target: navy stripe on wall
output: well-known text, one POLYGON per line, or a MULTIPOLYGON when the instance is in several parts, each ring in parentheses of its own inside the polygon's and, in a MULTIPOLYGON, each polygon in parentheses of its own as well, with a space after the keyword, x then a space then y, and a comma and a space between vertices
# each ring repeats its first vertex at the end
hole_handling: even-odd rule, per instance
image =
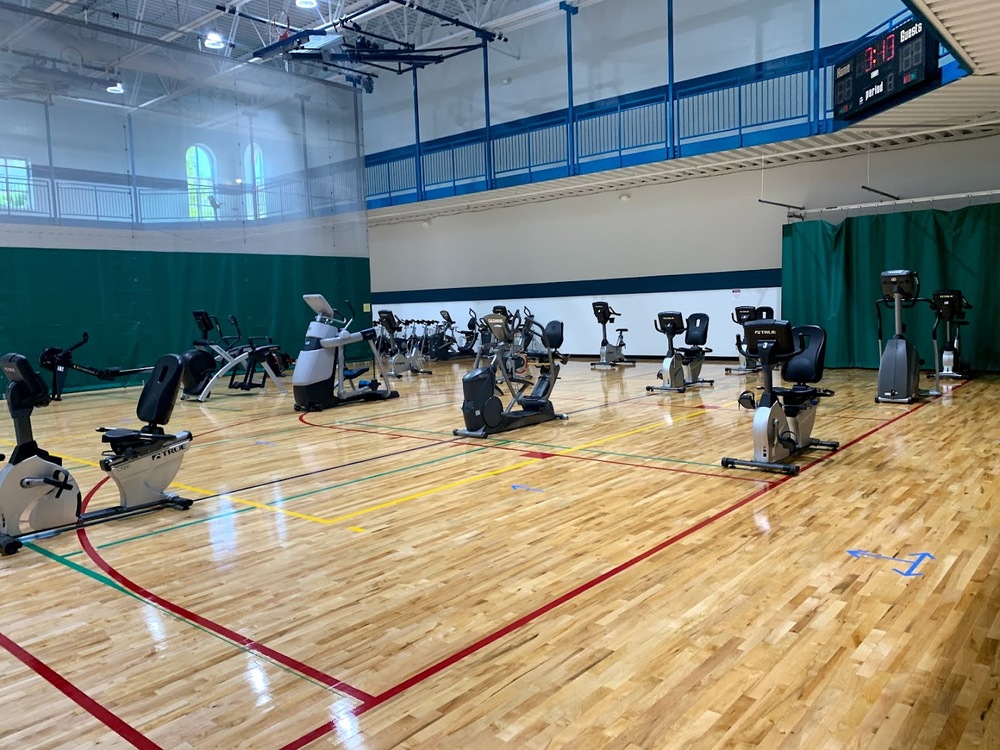
POLYGON ((747 288, 769 288, 781 286, 781 268, 766 269, 609 279, 471 287, 410 291, 372 292, 372 304, 397 304, 516 298, 593 297, 617 295, 698 291, 747 288))

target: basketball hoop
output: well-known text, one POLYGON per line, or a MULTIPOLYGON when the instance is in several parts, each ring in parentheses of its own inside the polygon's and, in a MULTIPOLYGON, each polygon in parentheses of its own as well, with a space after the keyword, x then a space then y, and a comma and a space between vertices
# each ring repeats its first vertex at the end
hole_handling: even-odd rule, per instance
POLYGON ((269 43, 273 44, 285 40, 290 36, 290 21, 286 11, 280 10, 271 16, 268 26, 269 43))

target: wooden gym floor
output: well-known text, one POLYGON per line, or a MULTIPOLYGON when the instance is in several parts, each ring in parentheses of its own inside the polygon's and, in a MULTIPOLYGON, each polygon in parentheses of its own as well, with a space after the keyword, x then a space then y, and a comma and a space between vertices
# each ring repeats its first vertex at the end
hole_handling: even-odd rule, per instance
MULTIPOLYGON (((838 391, 820 407, 814 436, 841 441, 840 451, 801 456, 802 474, 793 478, 720 468, 721 456, 751 457, 751 413, 736 409, 735 397, 752 379, 724 375, 718 363, 705 368, 717 384, 681 395, 645 395, 658 364, 601 374, 580 361, 566 367, 552 400, 572 417, 480 440, 459 438, 462 363, 435 364, 434 375, 399 380, 400 399, 298 415, 287 396, 218 391, 207 404, 178 402, 171 425, 197 436, 177 478, 182 492, 197 501, 189 512, 169 510, 39 541, 0 561, 0 747, 9 748, 573 748, 1000 748, 1000 540, 1000 377, 949 387, 945 396, 913 406, 874 404, 874 371, 830 371, 823 384, 838 391)), ((64 456, 94 509, 117 500, 96 464, 101 448, 95 425, 134 425, 135 388, 69 396, 35 414, 35 433, 42 447, 64 456)), ((13 426, 3 413, 0 439, 11 445, 13 426)))

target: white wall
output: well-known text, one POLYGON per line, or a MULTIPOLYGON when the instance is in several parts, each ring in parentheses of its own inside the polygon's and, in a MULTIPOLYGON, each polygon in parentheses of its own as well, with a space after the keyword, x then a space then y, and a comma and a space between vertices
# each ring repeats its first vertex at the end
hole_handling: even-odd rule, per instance
MULTIPOLYGON (((462 322, 469 304, 482 313, 498 302, 516 306, 528 303, 540 319, 561 318, 566 322, 567 351, 594 351, 596 325, 589 305, 596 297, 533 299, 480 299, 417 305, 391 304, 392 292, 623 278, 781 268, 781 232, 786 210, 761 204, 761 173, 757 171, 629 189, 630 201, 622 202, 614 192, 435 218, 427 228, 418 222, 373 226, 370 230, 372 289, 391 298, 385 305, 402 317, 435 317, 443 306, 462 322)), ((928 145, 865 155, 770 169, 764 175, 764 198, 813 207, 872 201, 873 195, 860 188, 863 183, 908 198, 998 188, 995 164, 1000 163, 1000 136, 984 139, 928 145)), ((645 355, 661 353, 662 341, 650 332, 651 318, 660 310, 703 311, 711 314, 710 344, 723 354, 734 354, 734 325, 726 322, 735 304, 777 304, 777 290, 742 290, 740 298, 730 290, 664 295, 632 295, 630 299, 610 298, 625 316, 621 322, 633 330, 628 351, 645 355)))
MULTIPOLYGON (((810 50, 813 45, 813 0, 675 0, 675 79, 680 81, 810 50)), ((580 10, 573 20, 574 52, 574 101, 579 104, 667 84, 667 17, 665 0, 609 0, 580 10)), ((490 45, 491 120, 495 124, 566 108, 567 102, 565 19, 561 12, 557 17, 508 34, 511 42, 490 45)), ((472 52, 419 72, 421 141, 472 131, 484 126, 483 72, 480 52, 472 52)), ((370 154, 414 143, 411 75, 383 74, 376 81, 374 93, 364 97, 366 152, 370 154)), ((855 39, 903 8, 901 0, 825 0, 821 6, 821 42, 823 46, 855 39)))

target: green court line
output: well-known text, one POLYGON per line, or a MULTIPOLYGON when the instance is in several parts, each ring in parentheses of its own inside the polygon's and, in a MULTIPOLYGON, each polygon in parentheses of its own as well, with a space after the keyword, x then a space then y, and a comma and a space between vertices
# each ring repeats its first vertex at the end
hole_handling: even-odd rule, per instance
POLYGON ((305 675, 299 673, 263 655, 244 647, 173 612, 130 591, 109 577, 91 570, 60 555, 31 542, 26 542, 24 546, 38 553, 43 556, 110 588, 126 595, 144 604, 155 608, 159 611, 177 621, 188 625, 242 652, 250 654, 293 676, 310 683, 326 692, 332 693, 339 696, 349 697, 331 687, 325 685, 305 675))
MULTIPOLYGON (((173 525, 165 528, 146 532, 122 539, 95 546, 95 548, 101 550, 134 541, 158 535, 165 532, 178 530, 217 519, 248 512, 256 509, 252 507, 241 507, 222 513, 173 525)), ((68 553, 63 557, 68 558, 84 554, 82 550, 68 553)))
MULTIPOLYGON (((398 473, 486 450, 485 446, 481 448, 474 448, 464 452, 398 468, 375 474, 357 478, 322 488, 262 503, 269 506, 280 506, 290 501, 338 488, 398 473)), ((256 510, 252 507, 244 507, 231 510, 140 534, 100 545, 94 545, 98 549, 104 549, 178 530, 219 519, 256 510)), ((83 550, 67 553, 66 558, 84 554, 83 550)), ((226 497, 228 493, 224 493, 213 498, 218 499, 226 497)))

